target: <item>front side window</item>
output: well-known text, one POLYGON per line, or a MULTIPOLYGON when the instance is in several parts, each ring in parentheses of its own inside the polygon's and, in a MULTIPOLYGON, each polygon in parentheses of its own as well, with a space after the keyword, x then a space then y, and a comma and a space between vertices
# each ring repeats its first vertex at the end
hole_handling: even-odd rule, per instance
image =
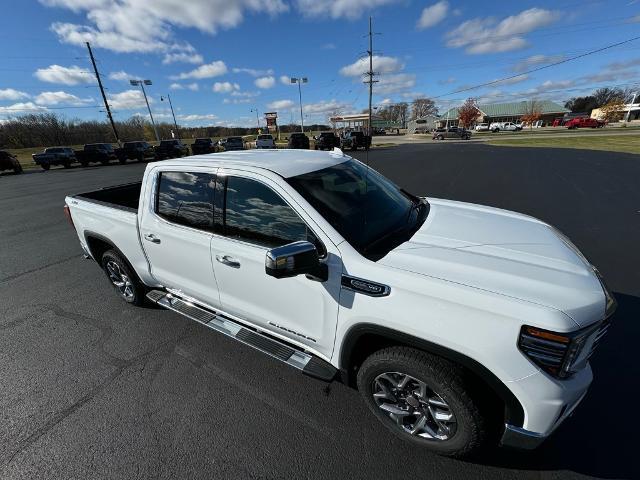
POLYGON ((297 214, 282 198, 266 185, 252 179, 229 176, 227 180, 225 207, 223 219, 224 233, 228 237, 271 248, 302 240, 306 240, 318 245, 317 241, 305 223, 297 214))
POLYGON ((162 217, 174 223, 198 229, 211 230, 213 226, 213 199, 215 184, 215 176, 207 173, 168 172, 161 172, 159 177, 156 213, 162 217))

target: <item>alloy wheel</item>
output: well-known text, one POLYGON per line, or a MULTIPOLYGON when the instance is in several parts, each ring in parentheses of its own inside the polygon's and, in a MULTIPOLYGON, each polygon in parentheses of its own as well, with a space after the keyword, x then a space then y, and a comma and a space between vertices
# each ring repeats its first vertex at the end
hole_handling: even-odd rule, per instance
POLYGON ((420 437, 427 440, 442 441, 450 439, 456 432, 457 424, 453 411, 440 395, 433 390, 424 382, 404 373, 398 372, 385 372, 375 378, 372 385, 374 403, 401 429, 409 435, 420 437))
POLYGON ((106 269, 109 277, 112 283, 118 290, 123 297, 128 300, 132 299, 134 296, 134 287, 129 277, 120 267, 115 261, 109 260, 106 265, 106 269))

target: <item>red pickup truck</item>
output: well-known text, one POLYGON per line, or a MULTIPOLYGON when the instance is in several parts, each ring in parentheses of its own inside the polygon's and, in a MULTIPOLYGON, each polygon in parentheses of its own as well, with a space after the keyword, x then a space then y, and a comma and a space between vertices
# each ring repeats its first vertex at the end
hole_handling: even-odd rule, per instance
POLYGON ((585 128, 601 128, 605 126, 605 122, 592 118, 580 117, 582 118, 575 118, 565 123, 565 125, 568 129, 585 128))

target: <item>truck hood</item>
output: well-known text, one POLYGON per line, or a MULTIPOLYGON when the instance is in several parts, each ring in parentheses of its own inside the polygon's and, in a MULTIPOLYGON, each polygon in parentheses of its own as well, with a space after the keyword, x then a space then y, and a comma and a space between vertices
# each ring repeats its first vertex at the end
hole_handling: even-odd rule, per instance
POLYGON ((378 262, 389 267, 457 283, 559 310, 571 317, 580 326, 584 326, 604 318, 605 294, 593 268, 572 243, 552 227, 532 217, 504 210, 459 202, 428 198, 431 208, 426 221, 410 240, 397 247, 378 262))

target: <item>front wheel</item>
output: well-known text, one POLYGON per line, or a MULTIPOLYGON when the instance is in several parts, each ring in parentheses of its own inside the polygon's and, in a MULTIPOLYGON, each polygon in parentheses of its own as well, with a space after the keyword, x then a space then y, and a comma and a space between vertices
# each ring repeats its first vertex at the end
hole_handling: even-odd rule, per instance
POLYGON ((125 302, 138 306, 144 304, 145 292, 145 288, 127 261, 122 258, 115 250, 109 250, 103 254, 101 261, 102 268, 116 291, 125 302))
POLYGON ((42 169, 46 171, 50 169, 50 164, 48 163, 42 163, 41 165, 42 169))
POLYGON ((127 163, 127 159, 125 158, 120 158, 118 159, 119 163, 123 165, 127 163))
POLYGON ((473 395, 465 383, 463 370, 455 364, 444 359, 419 350, 405 347, 392 347, 378 351, 367 358, 359 370, 357 380, 358 388, 372 413, 393 433, 401 439, 443 455, 458 458, 469 457, 491 443, 488 420, 480 411, 480 395, 473 395))
POLYGON ((13 170, 15 174, 19 174, 23 173, 23 169, 20 163, 16 163, 13 169, 13 170))

